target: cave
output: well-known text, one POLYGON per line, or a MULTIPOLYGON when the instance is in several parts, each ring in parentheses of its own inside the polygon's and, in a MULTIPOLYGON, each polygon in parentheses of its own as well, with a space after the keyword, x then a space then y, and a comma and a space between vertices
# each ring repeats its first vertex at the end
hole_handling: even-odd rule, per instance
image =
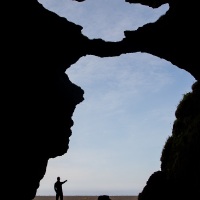
POLYGON ((15 198, 18 193, 21 200, 30 200, 35 197, 40 181, 44 177, 49 159, 64 155, 68 150, 69 137, 73 134, 70 129, 73 125, 72 115, 77 105, 83 101, 83 89, 71 82, 65 71, 82 57, 89 55, 100 57, 116 57, 123 54, 140 52, 150 54, 170 62, 175 66, 186 71, 194 77, 196 81, 192 86, 192 92, 186 94, 175 111, 176 119, 173 125, 172 135, 164 146, 161 158, 161 170, 152 174, 143 190, 139 196, 139 200, 164 199, 180 199, 184 200, 198 196, 200 172, 200 91, 199 81, 200 75, 198 63, 198 56, 199 30, 198 26, 199 12, 195 1, 189 2, 157 0, 148 1, 144 0, 126 0, 129 4, 136 3, 156 8, 164 4, 169 4, 169 10, 154 23, 149 23, 133 31, 129 30, 124 32, 125 37, 119 42, 110 42, 99 39, 90 39, 81 33, 82 27, 71 22, 46 9, 36 0, 19 0, 2 3, 10 10, 4 16, 2 31, 2 64, 3 75, 2 114, 2 132, 4 144, 3 159, 3 172, 5 171, 3 182, 3 188, 4 194, 10 194, 10 198, 15 198), (14 181, 15 187, 7 187, 14 181))

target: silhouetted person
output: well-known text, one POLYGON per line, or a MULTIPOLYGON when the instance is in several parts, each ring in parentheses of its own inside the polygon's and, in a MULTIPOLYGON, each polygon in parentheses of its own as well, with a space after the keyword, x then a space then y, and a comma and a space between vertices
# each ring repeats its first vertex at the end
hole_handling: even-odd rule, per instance
POLYGON ((56 193, 56 200, 58 200, 60 196, 60 200, 63 200, 63 196, 62 185, 63 184, 68 181, 66 180, 62 182, 60 181, 60 177, 57 177, 57 180, 54 185, 54 189, 56 193))

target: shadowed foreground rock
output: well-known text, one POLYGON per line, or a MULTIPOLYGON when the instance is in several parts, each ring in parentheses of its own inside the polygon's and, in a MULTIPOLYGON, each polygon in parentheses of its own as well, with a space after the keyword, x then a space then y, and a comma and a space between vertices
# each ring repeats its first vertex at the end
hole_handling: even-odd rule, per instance
POLYGON ((170 200, 168 199, 177 200, 195 199, 198 198, 199 193, 200 163, 200 106, 200 86, 199 82, 195 82, 192 86, 192 92, 185 94, 183 98, 180 102, 175 113, 176 117, 173 125, 172 134, 167 140, 164 146, 161 157, 161 171, 156 172, 152 174, 143 190, 139 195, 138 200, 161 200, 170 200))
POLYGON ((111 200, 109 196, 110 195, 100 195, 99 197, 98 195, 98 200, 111 200))
MULTIPOLYGON (((64 71, 79 60, 82 56, 95 55, 100 57, 119 56, 124 53, 145 52, 167 60, 179 68, 188 71, 198 82, 200 77, 198 49, 199 45, 199 13, 197 1, 180 1, 176 0, 166 1, 162 0, 138 1, 128 1, 126 2, 148 4, 154 8, 169 2, 170 10, 156 22, 148 24, 135 31, 125 31, 125 38, 119 42, 107 42, 100 39, 90 40, 80 32, 83 28, 47 10, 35 0, 11 0, 2 2, 2 9, 7 11, 3 18, 1 28, 2 32, 1 36, 2 58, 1 74, 2 79, 1 102, 1 132, 4 151, 2 151, 2 164, 4 176, 2 192, 10 199, 30 200, 35 197, 40 181, 45 174, 48 160, 67 153, 71 129, 73 125, 72 116, 77 105, 83 101, 83 91, 80 87, 73 84, 64 71)), ((167 190, 171 194, 178 184, 189 189, 186 196, 191 193, 195 194, 199 187, 200 171, 199 160, 200 156, 199 145, 199 95, 195 95, 194 100, 183 106, 186 107, 194 106, 192 113, 185 112, 184 116, 190 115, 187 124, 182 114, 176 128, 177 136, 180 130, 187 130, 186 136, 182 143, 180 148, 168 148, 168 141, 163 151, 161 174, 165 174, 159 179, 159 183, 169 177, 174 183, 167 190), (179 157, 174 157, 178 151, 179 157), (188 164, 194 166, 189 168, 188 164), (169 159, 172 155, 173 159, 169 159)), ((180 186, 176 193, 176 199, 185 199, 180 194, 180 186)), ((155 178, 153 185, 151 192, 155 192, 158 185, 155 178)), ((141 200, 153 199, 153 197, 149 198, 141 193, 141 200)), ((177 144, 179 137, 170 139, 177 144)), ((195 94, 199 94, 199 87, 197 83, 195 94)))

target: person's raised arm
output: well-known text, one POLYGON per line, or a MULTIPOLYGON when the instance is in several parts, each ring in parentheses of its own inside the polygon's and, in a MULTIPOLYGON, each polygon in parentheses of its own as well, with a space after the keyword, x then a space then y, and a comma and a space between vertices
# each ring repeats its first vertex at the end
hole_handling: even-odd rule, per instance
POLYGON ((61 183, 63 184, 68 181, 66 180, 61 183))

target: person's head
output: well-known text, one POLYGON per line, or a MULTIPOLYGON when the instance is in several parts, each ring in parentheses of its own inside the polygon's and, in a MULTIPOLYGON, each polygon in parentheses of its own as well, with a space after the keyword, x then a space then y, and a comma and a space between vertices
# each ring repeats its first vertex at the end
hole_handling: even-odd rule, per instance
POLYGON ((57 177, 57 181, 60 181, 60 177, 57 177))

